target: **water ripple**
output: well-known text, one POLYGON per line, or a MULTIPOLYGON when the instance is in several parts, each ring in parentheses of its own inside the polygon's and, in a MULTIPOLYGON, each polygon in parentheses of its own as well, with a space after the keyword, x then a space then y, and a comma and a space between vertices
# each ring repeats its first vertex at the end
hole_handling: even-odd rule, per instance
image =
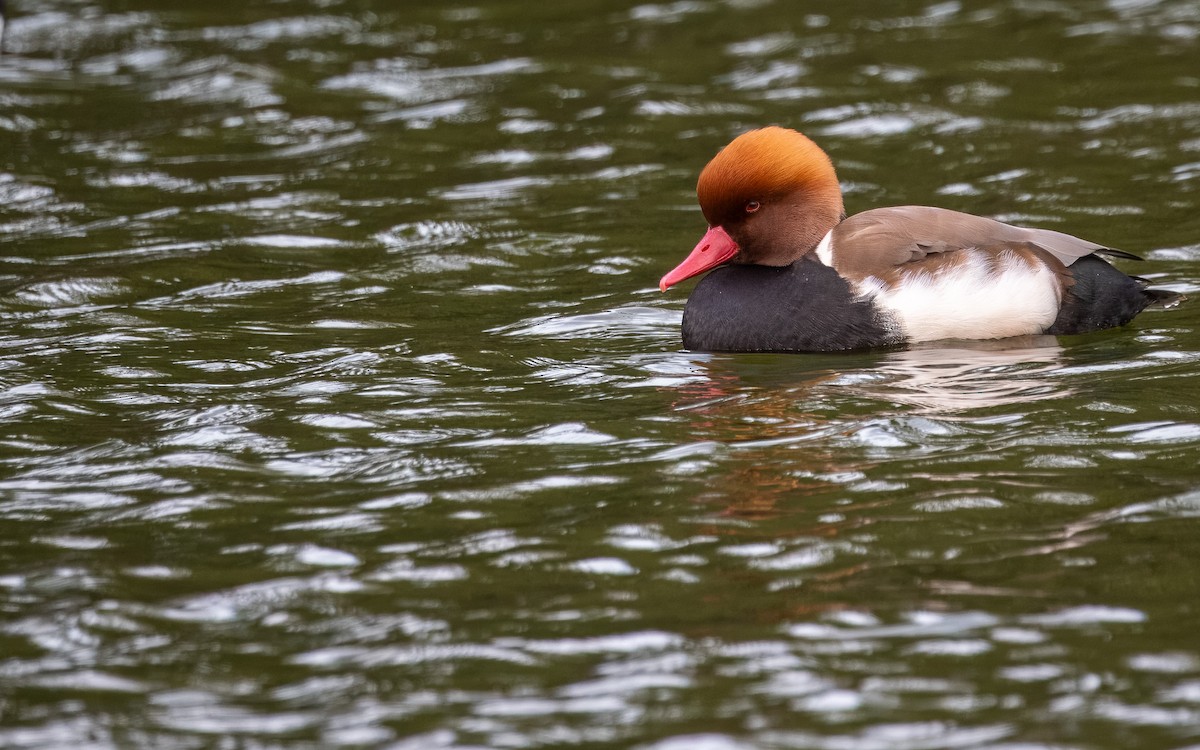
POLYGON ((1178 747, 1194 740, 1200 694, 1200 654, 1192 635, 1200 384, 1192 300, 1094 335, 794 356, 682 352, 678 329, 686 293, 654 287, 704 227, 693 193, 698 168, 737 132, 768 122, 804 128, 832 154, 851 209, 922 202, 1079 233, 1147 257, 1118 265, 1175 292, 1197 293, 1195 44, 1200 23, 1194 4, 1145 2, 813 8, 789 13, 769 3, 696 0, 610 4, 429 4, 395 9, 323 2, 184 4, 168 13, 45 0, 13 4, 0 73, 0 483, 2 747, 194 747, 234 743, 292 747, 895 748, 1178 747), (1019 29, 1020 49, 994 45, 1019 29))

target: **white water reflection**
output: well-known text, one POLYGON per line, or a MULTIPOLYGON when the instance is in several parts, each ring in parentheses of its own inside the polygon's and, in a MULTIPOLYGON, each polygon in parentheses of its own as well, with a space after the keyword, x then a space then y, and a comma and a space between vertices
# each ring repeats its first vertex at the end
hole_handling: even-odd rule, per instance
POLYGON ((864 394, 885 402, 913 406, 925 412, 949 413, 1059 398, 1071 393, 1066 380, 1055 377, 1055 372, 1063 366, 1063 349, 1054 336, 1036 336, 992 341, 933 342, 890 353, 857 388, 864 394))

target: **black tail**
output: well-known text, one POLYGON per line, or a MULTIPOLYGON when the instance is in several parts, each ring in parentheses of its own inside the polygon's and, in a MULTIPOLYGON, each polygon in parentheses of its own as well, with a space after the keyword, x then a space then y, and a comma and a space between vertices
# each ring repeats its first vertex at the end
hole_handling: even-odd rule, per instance
POLYGON ((1146 288, 1141 291, 1150 299, 1146 307, 1167 308, 1172 308, 1180 304, 1186 300, 1185 294, 1162 289, 1158 289, 1146 288))
POLYGON ((1161 289, 1149 288, 1151 281, 1139 276, 1130 275, 1130 277, 1142 287, 1142 292, 1147 300, 1146 307, 1170 308, 1174 307, 1187 299, 1184 294, 1161 289))
POLYGON ((7 22, 6 4, 5 0, 0 0, 0 55, 3 55, 5 50, 4 46, 5 34, 7 22))
POLYGON ((1058 317, 1046 333, 1058 335, 1083 333, 1123 325, 1131 321, 1136 315, 1149 306, 1171 306, 1181 301, 1182 295, 1165 290, 1147 288, 1147 280, 1127 275, 1095 255, 1082 257, 1068 268, 1072 283, 1066 288, 1058 317))

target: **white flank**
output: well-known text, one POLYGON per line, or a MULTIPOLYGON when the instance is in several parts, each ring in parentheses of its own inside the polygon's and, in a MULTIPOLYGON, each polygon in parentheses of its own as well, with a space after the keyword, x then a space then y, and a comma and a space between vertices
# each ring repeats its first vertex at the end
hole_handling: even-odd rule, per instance
POLYGON ((987 339, 1042 333, 1057 317, 1060 304, 1060 287, 1054 273, 1045 266, 1033 265, 1010 253, 1003 255, 994 266, 980 251, 964 250, 972 256, 966 261, 935 274, 918 271, 904 277, 895 288, 887 288, 879 279, 869 278, 857 286, 859 293, 892 315, 909 341, 927 341, 952 338, 987 339))
POLYGON ((825 265, 831 267, 833 266, 832 255, 832 234, 833 230, 830 230, 815 248, 814 252, 817 258, 825 265))

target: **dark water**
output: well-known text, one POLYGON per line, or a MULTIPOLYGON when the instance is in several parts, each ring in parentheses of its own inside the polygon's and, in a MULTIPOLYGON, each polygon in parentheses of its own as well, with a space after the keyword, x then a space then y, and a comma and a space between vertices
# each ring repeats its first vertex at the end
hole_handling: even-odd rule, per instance
POLYGON ((355 0, 200 2, 13 0, 0 84, 0 748, 651 748, 660 749, 1200 748, 1200 5, 1193 2, 775 2, 771 1, 390 3, 355 0), (718 356, 681 352, 677 330, 688 284, 663 296, 655 286, 704 230, 692 191, 699 167, 736 132, 769 122, 801 127, 825 146, 838 164, 851 212, 889 203, 930 203, 1071 232, 1146 256, 1122 266, 1194 301, 1100 334, 838 356, 718 356))

